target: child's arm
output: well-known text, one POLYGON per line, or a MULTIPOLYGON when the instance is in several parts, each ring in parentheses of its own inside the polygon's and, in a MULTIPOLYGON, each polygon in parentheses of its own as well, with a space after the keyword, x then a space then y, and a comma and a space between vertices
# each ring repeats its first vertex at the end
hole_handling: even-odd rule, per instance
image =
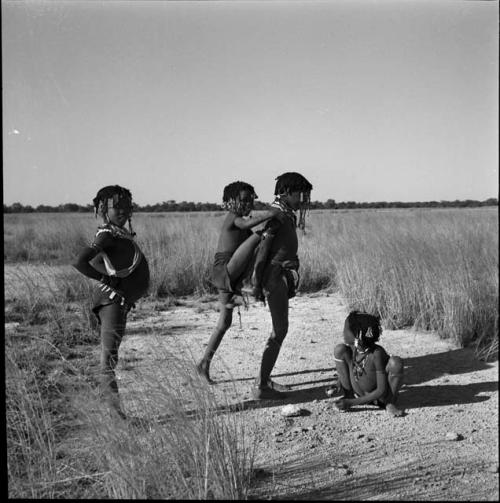
POLYGON ((88 277, 102 282, 111 286, 116 286, 115 284, 118 278, 114 278, 107 275, 104 275, 96 269, 89 262, 96 257, 106 246, 110 238, 104 233, 97 236, 92 246, 87 246, 82 250, 73 266, 81 273, 88 277))
POLYGON ((73 266, 81 273, 88 277, 93 279, 100 280, 103 275, 93 267, 91 265, 89 262, 96 257, 99 251, 93 247, 87 246, 82 250, 73 266))
POLYGON ((264 211, 261 215, 249 217, 250 218, 236 217, 233 222, 235 226, 243 230, 252 228, 261 223, 274 217, 281 221, 285 218, 285 216, 282 211, 277 208, 272 207, 268 210, 264 211))

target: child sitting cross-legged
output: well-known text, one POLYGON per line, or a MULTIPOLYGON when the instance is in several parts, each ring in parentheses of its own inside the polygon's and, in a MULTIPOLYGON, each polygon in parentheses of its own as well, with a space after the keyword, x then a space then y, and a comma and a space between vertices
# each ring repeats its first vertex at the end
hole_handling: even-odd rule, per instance
POLYGON ((339 381, 339 387, 344 396, 334 402, 340 411, 346 411, 354 406, 367 404, 376 405, 384 409, 393 416, 404 416, 404 411, 395 406, 402 383, 403 373, 403 363, 400 357, 389 355, 382 346, 376 344, 381 334, 380 318, 360 311, 353 311, 346 317, 343 334, 344 342, 335 346, 334 354, 339 381))

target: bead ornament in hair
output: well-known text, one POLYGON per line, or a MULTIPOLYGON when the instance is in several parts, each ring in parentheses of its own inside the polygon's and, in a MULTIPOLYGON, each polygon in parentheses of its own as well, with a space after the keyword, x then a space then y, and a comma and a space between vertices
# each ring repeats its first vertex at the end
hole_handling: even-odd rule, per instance
POLYGON ((310 193, 313 187, 311 183, 302 175, 296 172, 287 172, 277 177, 274 193, 277 197, 284 194, 289 194, 293 192, 300 191, 300 196, 299 217, 296 225, 305 233, 305 221, 306 215, 310 210, 310 193))
POLYGON ((379 340, 382 330, 379 317, 365 312, 357 311, 352 311, 347 318, 347 322, 351 331, 354 335, 357 343, 356 345, 365 348, 370 348, 379 340))
POLYGON ((222 208, 237 214, 243 214, 249 209, 249 205, 253 205, 253 201, 258 198, 258 197, 253 186, 243 181, 236 181, 224 187, 222 208), (247 191, 251 195, 252 203, 241 201, 240 196, 241 191, 247 191))
POLYGON ((101 188, 93 200, 95 217, 100 216, 105 220, 106 224, 109 224, 108 209, 111 208, 124 207, 129 211, 130 215, 128 219, 128 223, 129 231, 132 236, 136 235, 132 228, 131 219, 133 206, 132 203, 132 193, 127 189, 118 185, 112 185, 101 188))

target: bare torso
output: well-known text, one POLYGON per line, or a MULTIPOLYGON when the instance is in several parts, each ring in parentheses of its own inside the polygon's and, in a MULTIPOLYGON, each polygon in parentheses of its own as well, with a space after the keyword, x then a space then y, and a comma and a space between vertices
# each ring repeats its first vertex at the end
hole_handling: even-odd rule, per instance
POLYGON ((292 260, 296 258, 298 249, 298 239, 295 224, 290 218, 286 218, 284 221, 279 227, 273 239, 269 256, 271 260, 279 261, 292 260))
POLYGON ((233 253, 253 232, 249 229, 240 229, 233 223, 238 216, 230 211, 225 217, 219 238, 217 248, 218 253, 224 252, 233 253))
POLYGON ((365 355, 359 352, 358 352, 353 356, 349 362, 349 366, 350 380, 355 391, 360 397, 375 390, 377 386, 376 371, 377 371, 375 359, 377 358, 383 370, 386 366, 390 356, 385 351, 381 346, 376 345, 374 352, 369 352, 365 355), (354 363, 352 360, 353 357, 362 369, 358 370, 358 375, 356 376, 354 363))

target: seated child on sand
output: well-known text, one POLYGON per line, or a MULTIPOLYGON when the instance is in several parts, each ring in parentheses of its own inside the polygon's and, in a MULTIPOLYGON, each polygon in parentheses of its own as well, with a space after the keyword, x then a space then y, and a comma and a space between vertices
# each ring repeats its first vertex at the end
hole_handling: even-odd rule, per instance
POLYGON ((343 396, 335 402, 338 409, 345 412, 353 406, 369 404, 376 405, 387 410, 393 416, 404 416, 404 411, 395 406, 402 383, 403 373, 403 363, 401 357, 388 355, 384 348, 376 343, 382 332, 380 324, 380 318, 363 312, 353 311, 346 318, 343 332, 344 342, 335 346, 334 354, 339 381, 339 386, 343 396))

